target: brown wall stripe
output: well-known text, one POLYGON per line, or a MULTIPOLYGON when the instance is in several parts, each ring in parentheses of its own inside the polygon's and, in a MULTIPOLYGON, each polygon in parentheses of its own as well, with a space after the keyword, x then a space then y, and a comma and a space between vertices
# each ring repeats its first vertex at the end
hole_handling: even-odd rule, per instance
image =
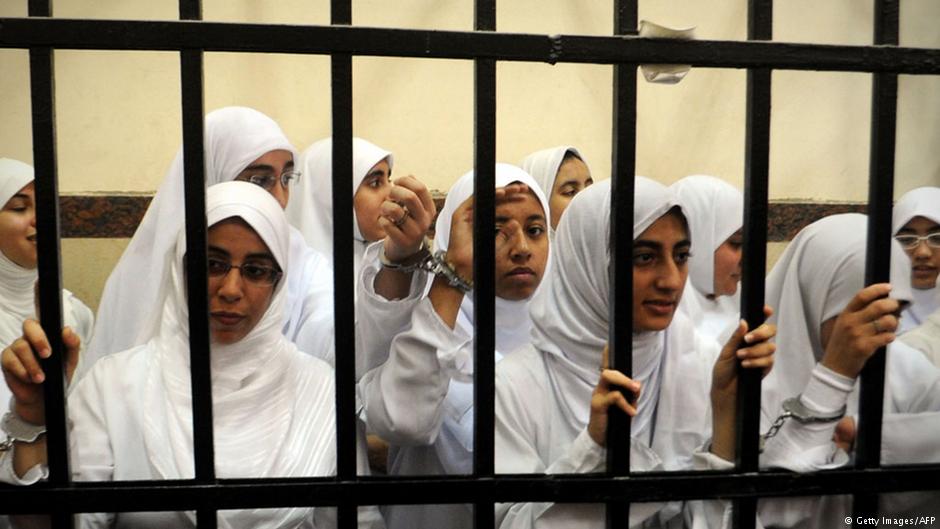
MULTIPOLYGON (((131 238, 153 196, 97 195, 63 195, 60 204, 62 217, 61 226, 63 237, 70 238, 131 238)), ((865 203, 824 203, 781 201, 771 201, 769 208, 769 227, 768 240, 774 242, 788 241, 803 227, 820 218, 837 213, 856 212, 864 213, 866 208, 865 203)), ((443 203, 445 194, 437 192, 433 194, 439 211, 443 203)))

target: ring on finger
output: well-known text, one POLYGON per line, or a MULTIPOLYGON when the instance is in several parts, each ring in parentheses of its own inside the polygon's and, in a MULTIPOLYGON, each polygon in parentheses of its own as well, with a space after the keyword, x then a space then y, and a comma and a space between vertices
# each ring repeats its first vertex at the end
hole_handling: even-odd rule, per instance
POLYGON ((879 334, 883 331, 882 330, 879 325, 877 320, 872 320, 871 322, 875 332, 875 334, 879 334))
POLYGON ((402 205, 403 213, 401 217, 394 223, 396 227, 401 227, 407 220, 410 215, 410 210, 404 205, 402 205))

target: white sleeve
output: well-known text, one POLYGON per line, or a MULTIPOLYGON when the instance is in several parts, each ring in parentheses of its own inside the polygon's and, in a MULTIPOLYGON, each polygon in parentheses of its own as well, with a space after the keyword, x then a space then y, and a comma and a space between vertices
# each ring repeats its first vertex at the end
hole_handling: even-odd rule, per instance
POLYGON ((360 275, 357 282, 356 305, 358 332, 361 341, 357 345, 357 359, 356 366, 357 380, 367 372, 382 364, 388 358, 390 345, 394 337, 405 329, 411 321, 411 315, 419 301, 423 298, 428 286, 428 273, 421 271, 413 272, 409 293, 406 298, 389 300, 375 292, 374 285, 376 277, 381 270, 379 252, 384 250, 382 241, 371 244, 362 255, 360 275))
POLYGON ((364 405, 369 429, 391 443, 404 446, 413 445, 430 445, 437 438, 443 419, 443 403, 451 379, 441 367, 438 358, 438 351, 455 347, 470 340, 461 331, 448 328, 439 317, 429 299, 423 298, 411 315, 411 327, 396 336, 392 342, 388 358, 384 363, 365 374, 359 382, 359 389, 364 405))
MULTIPOLYGON (((530 412, 533 408, 541 410, 541 406, 529 406, 515 390, 518 385, 496 372, 495 435, 496 473, 562 474, 603 472, 606 461, 606 449, 593 441, 586 429, 581 431, 561 457, 550 463, 544 460, 535 443, 536 431, 548 417, 535 417, 530 412)), ((502 529, 559 528, 588 528, 600 526, 604 518, 603 505, 540 502, 536 503, 498 503, 495 507, 495 522, 502 529)), ((647 447, 631 439, 631 467, 632 471, 657 470, 662 466, 658 456, 647 447)), ((662 504, 632 504, 630 514, 630 526, 635 527, 662 509, 662 504)), ((539 402, 539 397, 528 392, 532 402, 539 402)), ((526 388, 521 391, 528 391, 535 388, 526 388)))
POLYGON ((940 429, 940 370, 932 364, 919 351, 900 344, 889 347, 886 368, 886 383, 888 396, 882 423, 882 461, 884 465, 940 462, 940 445, 937 441, 937 433, 940 429))

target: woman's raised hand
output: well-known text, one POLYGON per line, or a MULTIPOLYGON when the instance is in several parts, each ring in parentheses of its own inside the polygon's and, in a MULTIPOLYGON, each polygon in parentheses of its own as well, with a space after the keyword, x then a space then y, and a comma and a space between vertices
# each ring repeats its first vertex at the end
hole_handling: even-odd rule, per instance
MULTIPOLYGON (((45 380, 45 375, 40 365, 40 360, 51 356, 52 350, 45 333, 36 320, 26 320, 23 325, 23 336, 15 341, 0 354, 0 362, 5 380, 14 397, 14 412, 25 421, 38 425, 45 424, 44 399, 41 385, 45 380)), ((66 350, 65 364, 67 381, 70 381, 78 362, 80 345, 80 337, 72 330, 66 326, 61 333, 66 350)))
MULTIPOLYGON (((447 260, 463 279, 473 281, 473 236, 474 196, 467 198, 454 212, 452 219, 450 237, 447 254, 447 260)), ((528 190, 528 186, 521 183, 515 183, 495 189, 495 205, 498 206, 506 203, 524 200, 524 195, 528 190)), ((504 246, 519 232, 521 227, 517 221, 511 220, 502 225, 496 236, 496 252, 504 246)))
POLYGON ((386 234, 384 249, 386 257, 393 262, 405 261, 419 251, 436 213, 436 208, 430 193, 424 184, 411 175, 395 179, 388 197, 382 204, 379 224, 384 230, 386 234))
POLYGON ((891 289, 890 284, 882 283, 868 286, 857 293, 842 312, 834 319, 824 323, 820 332, 825 352, 821 364, 838 373, 851 378, 857 377, 867 361, 879 348, 887 345, 896 339, 895 331, 899 323, 898 314, 901 308, 900 303, 896 300, 888 297, 891 289))
POLYGON ((588 427, 588 432, 592 439, 600 446, 606 446, 607 427, 609 422, 609 407, 615 406, 632 417, 636 415, 637 411, 636 405, 641 391, 641 384, 633 380, 617 370, 609 369, 609 349, 606 344, 603 350, 600 377, 591 397, 590 416, 588 427), (632 392, 632 397, 628 399, 621 390, 632 392))

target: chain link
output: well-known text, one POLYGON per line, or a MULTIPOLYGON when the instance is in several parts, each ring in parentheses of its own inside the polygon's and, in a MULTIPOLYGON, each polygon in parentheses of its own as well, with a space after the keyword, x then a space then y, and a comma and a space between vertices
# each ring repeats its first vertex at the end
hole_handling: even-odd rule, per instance
POLYGON ((774 437, 779 431, 785 423, 787 419, 791 417, 790 412, 784 412, 777 417, 766 433, 762 434, 760 437, 760 452, 762 453, 765 447, 766 441, 774 437))

